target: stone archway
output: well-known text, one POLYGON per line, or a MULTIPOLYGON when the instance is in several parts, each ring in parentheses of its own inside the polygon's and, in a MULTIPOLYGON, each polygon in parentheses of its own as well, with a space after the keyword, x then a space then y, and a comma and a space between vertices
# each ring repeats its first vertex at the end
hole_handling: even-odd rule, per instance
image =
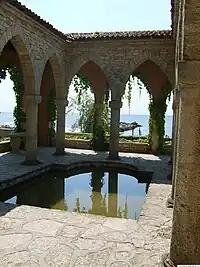
POLYGON ((160 149, 162 149, 164 145, 165 127, 165 113, 167 108, 167 104, 166 106, 168 96, 171 94, 172 89, 172 85, 169 79, 164 70, 166 66, 165 65, 162 58, 161 60, 155 59, 155 61, 148 57, 142 60, 137 60, 137 63, 134 63, 133 66, 134 68, 130 71, 131 75, 136 77, 146 86, 149 96, 149 116, 150 114, 149 121, 149 138, 151 146, 151 152, 154 154, 159 153, 160 149))
MULTIPOLYGON (((2 35, 0 39, 1 57, 0 62, 2 59, 2 65, 4 65, 3 61, 6 61, 10 48, 10 50, 13 55, 15 50, 15 59, 19 58, 18 59, 18 64, 20 63, 23 75, 24 90, 24 94, 23 98, 22 103, 23 108, 26 114, 26 124, 25 128, 26 132, 26 148, 25 159, 24 164, 38 164, 37 155, 37 123, 38 99, 36 95, 36 89, 34 65, 34 60, 32 56, 29 52, 28 47, 25 40, 23 32, 20 26, 12 26, 2 35), (7 51, 8 54, 4 55, 4 51, 7 51)), ((10 53, 11 60, 12 62, 12 57, 10 53)))
POLYGON ((53 145, 53 134, 55 129, 52 129, 52 122, 51 118, 56 111, 55 108, 55 103, 56 99, 65 99, 66 91, 65 91, 67 87, 64 82, 65 80, 64 73, 61 63, 55 53, 46 59, 41 79, 40 88, 40 92, 42 100, 39 107, 38 118, 38 135, 39 137, 38 142, 39 146, 49 146, 53 145), (52 107, 48 106, 52 104, 52 107))
POLYGON ((141 77, 143 80, 148 86, 153 97, 157 98, 158 97, 162 94, 162 91, 164 87, 168 81, 168 78, 164 72, 160 67, 160 66, 153 62, 152 60, 148 59, 144 61, 135 68, 132 74, 134 76, 141 76, 141 77))
POLYGON ((93 135, 91 144, 93 149, 97 151, 101 150, 106 149, 107 145, 105 137, 105 132, 107 132, 107 128, 108 124, 103 124, 103 118, 106 118, 108 113, 109 112, 105 113, 105 104, 107 105, 108 94, 109 86, 106 74, 99 64, 94 60, 90 58, 83 60, 81 58, 76 62, 74 64, 74 71, 74 75, 79 76, 75 78, 77 79, 72 80, 72 85, 74 82, 75 88, 79 83, 86 84, 83 87, 91 89, 92 95, 89 94, 85 91, 80 91, 83 97, 79 97, 81 104, 82 110, 88 110, 83 114, 88 114, 88 116, 84 116, 83 123, 79 125, 82 131, 85 132, 92 133, 93 135), (94 95, 94 99, 90 96, 94 95))
POLYGON ((5 33, 0 37, 0 57, 3 57, 3 60, 7 60, 5 59, 10 56, 7 53, 7 56, 3 56, 4 51, 7 44, 11 43, 14 48, 15 51, 19 60, 23 73, 24 84, 24 88, 25 94, 35 94, 36 90, 35 85, 35 75, 33 65, 33 61, 34 61, 32 56, 28 49, 28 46, 24 37, 24 34, 22 28, 18 25, 17 25, 9 27, 5 33))
POLYGON ((109 87, 107 78, 104 72, 101 68, 95 61, 91 60, 90 60, 85 63, 85 64, 81 66, 78 72, 80 74, 87 78, 90 82, 95 97, 95 101, 100 103, 103 100, 106 89, 110 88, 109 87))

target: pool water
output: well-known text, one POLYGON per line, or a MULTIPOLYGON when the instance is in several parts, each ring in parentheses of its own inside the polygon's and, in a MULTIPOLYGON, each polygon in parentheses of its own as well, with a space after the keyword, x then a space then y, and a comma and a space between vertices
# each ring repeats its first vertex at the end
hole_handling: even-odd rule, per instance
POLYGON ((68 177, 66 173, 56 172, 48 172, 41 175, 31 181, 26 182, 22 185, 16 186, 15 188, 6 190, 0 198, 0 200, 6 203, 29 205, 53 209, 65 210, 72 212, 88 213, 113 217, 124 218, 138 219, 144 202, 150 181, 149 180, 144 182, 145 178, 140 184, 135 177, 121 173, 115 170, 104 171, 104 170, 96 168, 96 169, 68 177))

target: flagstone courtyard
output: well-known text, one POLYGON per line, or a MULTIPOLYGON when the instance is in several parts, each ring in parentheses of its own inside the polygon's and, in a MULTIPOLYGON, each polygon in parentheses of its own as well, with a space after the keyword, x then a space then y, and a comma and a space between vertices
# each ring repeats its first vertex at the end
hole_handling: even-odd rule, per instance
MULTIPOLYGON (((171 186, 167 178, 169 171, 168 156, 159 156, 125 153, 120 153, 121 162, 133 165, 143 170, 153 171, 153 176, 141 214, 138 222, 135 220, 114 218, 47 209, 22 205, 0 204, 0 266, 67 266, 65 267, 78 266, 89 267, 96 266, 101 267, 105 266, 120 267, 133 266, 137 267, 148 266, 160 266, 162 254, 169 252, 171 233, 172 213, 172 209, 166 207, 166 201, 170 194, 171 190, 171 186)), ((64 157, 52 156, 52 148, 41 148, 39 151, 39 159, 44 163, 39 166, 20 166, 19 164, 23 159, 23 152, 18 153, 2 153, 0 157, 1 170, 0 173, 0 185, 4 187, 11 184, 18 177, 34 170, 38 170, 53 163, 66 165, 85 161, 90 162, 106 160, 107 154, 103 152, 97 153, 90 151, 83 151, 72 149, 65 149, 68 154, 64 157)))

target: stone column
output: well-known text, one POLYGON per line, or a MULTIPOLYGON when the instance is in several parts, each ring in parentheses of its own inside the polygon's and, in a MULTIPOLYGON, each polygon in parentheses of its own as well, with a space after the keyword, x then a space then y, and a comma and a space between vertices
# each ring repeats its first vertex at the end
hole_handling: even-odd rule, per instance
POLYGON ((172 208, 173 206, 174 197, 175 185, 176 167, 176 162, 177 156, 176 158, 177 148, 177 138, 179 123, 178 119, 179 117, 179 109, 180 93, 178 89, 176 89, 174 90, 173 109, 173 117, 172 142, 172 164, 171 168, 172 168, 171 172, 172 184, 172 188, 171 195, 167 202, 168 206, 172 208))
POLYGON ((119 133, 120 115, 120 108, 122 107, 122 103, 121 100, 113 100, 109 102, 109 105, 111 109, 111 116, 110 135, 110 140, 109 155, 108 159, 113 160, 119 160, 119 154, 118 156, 119 150, 119 133))
POLYGON ((165 266, 189 265, 200 264, 200 92, 199 88, 200 80, 200 61, 187 61, 179 63, 179 83, 180 93, 179 116, 179 125, 177 134, 178 140, 176 158, 175 189, 173 220, 172 234, 170 254, 169 258, 166 262, 165 266))
POLYGON ((25 161, 20 164, 27 165, 37 165, 41 163, 37 158, 38 154, 37 143, 38 127, 37 129, 38 121, 38 105, 41 101, 41 96, 39 95, 24 95, 24 102, 26 113, 26 146, 25 157, 25 161))
POLYGON ((56 153, 55 151, 54 155, 64 155, 68 154, 65 152, 65 109, 68 104, 68 101, 64 99, 56 99, 57 113, 57 119, 56 136, 56 153))

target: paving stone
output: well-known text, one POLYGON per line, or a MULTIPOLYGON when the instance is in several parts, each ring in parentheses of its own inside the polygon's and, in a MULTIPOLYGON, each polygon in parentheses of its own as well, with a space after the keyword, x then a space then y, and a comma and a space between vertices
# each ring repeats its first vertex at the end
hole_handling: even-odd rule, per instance
POLYGON ((92 239, 85 239, 79 238, 74 241, 73 240, 73 244, 79 249, 84 250, 84 249, 90 251, 98 251, 98 250, 103 248, 104 246, 105 245, 103 240, 96 239, 98 240, 92 239))
POLYGON ((32 239, 32 234, 28 233, 21 234, 15 233, 11 233, 13 234, 8 234, 0 235, 0 250, 3 250, 12 248, 16 248, 16 247, 28 242, 29 241, 32 239))
POLYGON ((50 248, 55 246, 57 242, 56 238, 52 237, 39 237, 41 238, 36 238, 36 239, 32 241, 28 247, 28 249, 32 254, 37 255, 42 254, 48 251, 50 248))
POLYGON ((82 234, 81 233, 86 229, 84 228, 68 225, 69 226, 65 225, 61 230, 59 233, 60 237, 61 236, 67 237, 74 238, 78 236, 82 234))
POLYGON ((112 249, 108 248, 106 248, 97 252, 91 253, 89 253, 83 256, 78 257, 75 263, 74 267, 102 267, 106 266, 106 262, 108 261, 110 253, 111 253, 112 249))
POLYGON ((49 220, 43 219, 39 220, 38 220, 31 222, 27 223, 23 225, 23 229, 30 231, 42 233, 45 235, 48 235, 55 236, 59 230, 60 230, 63 225, 60 223, 49 220))
POLYGON ((2 257, 0 257, 0 266, 5 267, 16 267, 20 266, 27 267, 38 267, 39 265, 39 260, 37 257, 37 255, 30 255, 30 253, 28 251, 24 250, 25 251, 20 251, 13 253, 8 254, 2 257))
POLYGON ((18 219, 10 218, 0 217, 0 233, 2 232, 9 231, 13 229, 14 230, 18 227, 20 227, 23 223, 23 221, 18 219))
POLYGON ((45 261, 48 265, 49 266, 68 267, 73 253, 73 249, 70 247, 64 244, 58 244, 56 245, 50 249, 45 257, 45 261))

